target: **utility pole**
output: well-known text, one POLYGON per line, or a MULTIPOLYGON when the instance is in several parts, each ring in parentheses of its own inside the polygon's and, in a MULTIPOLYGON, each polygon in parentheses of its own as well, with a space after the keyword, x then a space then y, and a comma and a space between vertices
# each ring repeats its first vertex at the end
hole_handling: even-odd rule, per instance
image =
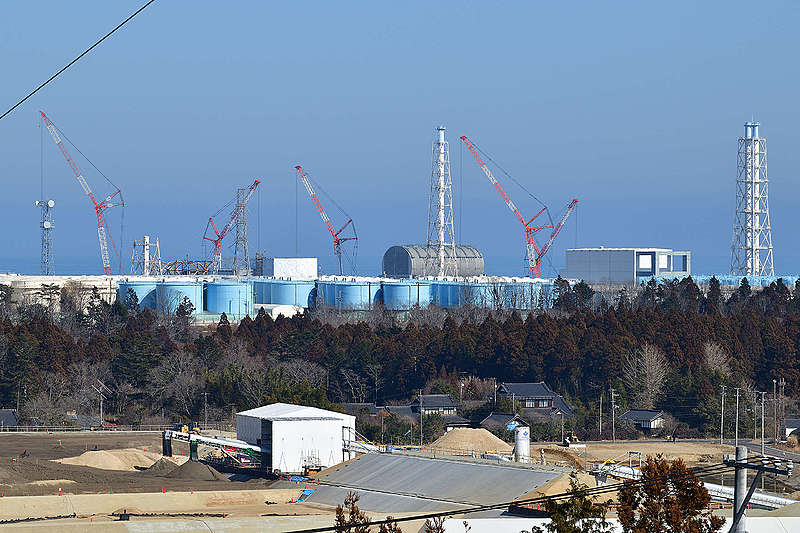
POLYGON ((497 393, 497 389, 496 378, 497 377, 493 378, 493 402, 495 409, 497 405, 497 397, 496 399, 497 393))
POLYGON ((774 421, 774 442, 778 442, 778 437, 777 414, 777 379, 772 380, 773 385, 774 421))
POLYGON ((771 463, 764 458, 758 463, 749 463, 747 459, 747 448, 739 445, 736 449, 735 459, 730 454, 726 454, 723 460, 723 465, 735 467, 735 472, 733 522, 729 531, 733 533, 745 533, 746 529, 744 520, 747 507, 760 478, 763 483, 762 474, 766 472, 770 473, 791 476, 794 464, 790 461, 784 466, 779 460, 775 460, 771 463), (747 489, 747 470, 755 470, 756 474, 749 489, 747 489))
POLYGON ((563 412, 560 413, 561 417, 561 443, 565 442, 564 441, 564 417, 563 412))
POLYGON ((764 428, 764 421, 765 413, 764 409, 765 401, 765 396, 766 392, 760 392, 761 396, 761 456, 763 457, 765 454, 765 449, 764 428))
POLYGON ((602 440, 602 403, 603 395, 602 390, 600 395, 599 412, 599 429, 598 440, 602 440))
POLYGON ((420 389, 419 392, 420 415, 420 419, 419 423, 420 427, 420 447, 422 447, 423 443, 423 408, 422 389, 420 389))
POLYGON ((615 389, 611 388, 610 389, 611 402, 612 420, 612 441, 616 443, 615 428, 615 411, 617 407, 616 400, 616 393, 615 389))
POLYGON ((785 380, 782 376, 779 381, 780 389, 779 395, 780 403, 780 408, 779 410, 781 423, 780 426, 781 427, 779 437, 782 442, 785 438, 785 430, 783 429, 785 425, 785 409, 784 404, 785 384, 785 380))
POLYGON ((738 436, 739 414, 739 394, 740 388, 735 388, 736 398, 736 409, 735 432, 735 447, 738 447, 738 436))
POLYGON ((753 427, 754 431, 753 436, 754 443, 757 439, 758 416, 757 415, 758 391, 753 391, 753 414, 754 420, 753 418, 754 425, 753 427))
POLYGON ((724 401, 726 393, 726 385, 721 386, 722 391, 721 396, 721 414, 720 437, 720 445, 724 444, 723 443, 724 431, 724 401))
POLYGON ((208 428, 208 420, 207 401, 207 397, 208 393, 207 392, 203 392, 204 400, 204 424, 203 429, 207 430, 208 428))

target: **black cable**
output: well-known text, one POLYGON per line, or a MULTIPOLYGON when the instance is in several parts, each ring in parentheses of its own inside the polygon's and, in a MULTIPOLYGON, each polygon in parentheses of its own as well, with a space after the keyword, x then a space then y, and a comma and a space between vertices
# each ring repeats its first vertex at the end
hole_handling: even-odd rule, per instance
MULTIPOLYGON (((492 504, 469 507, 461 509, 410 516, 388 520, 370 522, 369 525, 377 525, 408 521, 445 517, 458 514, 458 515, 469 514, 508 507, 513 504, 523 504, 542 503, 548 500, 558 500, 570 498, 577 495, 589 496, 617 491, 627 483, 637 485, 644 484, 644 480, 640 479, 599 487, 582 489, 575 491, 567 491, 559 494, 492 504)), ((706 467, 688 469, 684 475, 676 477, 669 474, 652 478, 651 482, 694 476, 698 473, 712 475, 733 467, 722 465, 710 465, 706 467)), ((330 531, 342 530, 343 526, 329 526, 327 527, 297 530, 290 533, 320 533, 330 531)))
POLYGON ((156 0, 150 0, 109 32, 87 49, 65 66, 44 82, 0 116, 0 120, 1 120, 45 86, 70 67, 93 49, 123 26, 156 0))

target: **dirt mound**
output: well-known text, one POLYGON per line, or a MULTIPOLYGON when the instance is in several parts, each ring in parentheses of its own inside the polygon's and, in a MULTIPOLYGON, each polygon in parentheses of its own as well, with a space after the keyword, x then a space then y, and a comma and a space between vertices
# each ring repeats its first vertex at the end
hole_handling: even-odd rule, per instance
POLYGON ((151 466, 162 457, 160 453, 149 452, 133 448, 127 448, 125 449, 88 451, 78 456, 55 460, 56 462, 73 465, 86 466, 106 470, 129 471, 137 470, 137 466, 147 468, 151 466))
POLYGON ((446 433, 432 444, 431 447, 444 453, 462 453, 473 452, 480 453, 488 451, 492 451, 504 453, 510 453, 513 447, 485 429, 455 428, 446 433))
POLYGON ((166 475, 170 473, 179 467, 176 463, 167 458, 163 457, 148 468, 146 470, 148 473, 156 475, 166 475))
POLYGON ((545 454, 545 458, 548 464, 553 464, 572 467, 579 470, 583 470, 584 462, 576 457, 576 455, 564 449, 549 447, 536 446, 532 445, 530 451, 531 462, 539 462, 541 458, 540 450, 544 448, 545 454))
POLYGON ((178 479, 202 481, 229 481, 229 479, 210 466, 202 463, 191 461, 187 461, 182 465, 174 469, 164 476, 169 478, 178 479))
POLYGON ((45 480, 33 481, 26 484, 36 486, 65 486, 74 485, 78 482, 68 479, 50 479, 49 480, 45 480))
MULTIPOLYGON (((527 499, 561 494, 570 490, 571 479, 589 488, 593 488, 597 485, 595 478, 589 474, 579 472, 571 474, 563 474, 519 497, 518 499, 527 499)), ((602 498, 603 502, 610 497, 614 497, 603 493, 602 498)))

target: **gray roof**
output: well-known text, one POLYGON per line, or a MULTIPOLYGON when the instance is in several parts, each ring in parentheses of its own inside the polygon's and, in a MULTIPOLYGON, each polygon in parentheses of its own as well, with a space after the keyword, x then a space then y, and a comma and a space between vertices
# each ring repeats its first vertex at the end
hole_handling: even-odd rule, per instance
POLYGON ((339 505, 349 489, 357 489, 361 497, 359 507, 369 510, 391 513, 437 509, 454 504, 487 504, 513 500, 551 480, 561 474, 511 466, 500 466, 382 454, 366 454, 353 461, 330 470, 320 477, 321 481, 337 485, 338 487, 321 487, 306 501, 339 505), (407 501, 410 497, 422 499, 415 501, 407 501), (328 491, 335 488, 339 491, 328 491))
POLYGON ((13 427, 18 425, 19 419, 16 409, 0 409, 0 427, 13 427))
POLYGON ((498 413, 492 412, 480 422, 481 426, 487 425, 488 426, 507 426, 510 422, 524 423, 524 420, 519 415, 512 413, 498 413))
POLYGON ((553 409, 564 414, 564 416, 569 417, 573 416, 573 411, 561 395, 551 390, 544 382, 522 383, 509 383, 503 382, 498 388, 498 393, 503 396, 509 397, 513 396, 516 400, 548 398, 553 400, 553 409))
POLYGON ((620 416, 620 419, 626 420, 630 420, 637 422, 652 421, 663 416, 664 412, 659 410, 641 409, 631 409, 620 416))
POLYGON ((400 406, 396 405, 388 405, 383 408, 390 413, 402 416, 410 417, 414 418, 418 415, 412 410, 411 406, 405 405, 400 406))
POLYGON ((784 426, 789 427, 796 427, 794 428, 800 427, 800 414, 790 414, 785 416, 784 426))
MULTIPOLYGON (((432 246, 420 245, 400 245, 390 247, 383 256, 383 271, 386 276, 404 278, 428 276, 433 276, 437 274, 435 260, 438 256, 438 249, 432 246)), ((455 245, 454 249, 456 259, 458 276, 468 277, 484 275, 484 260, 480 251, 472 245, 455 245)), ((445 247, 445 257, 452 257, 453 251, 450 247, 445 247)))
POLYGON ((375 403, 369 402, 357 403, 359 402, 353 402, 349 403, 344 403, 340 404, 348 414, 355 416, 364 410, 368 411, 370 416, 376 416, 378 412, 381 408, 377 407, 375 403))
POLYGON ((470 420, 460 416, 456 415, 446 415, 442 417, 445 426, 469 426, 470 420))
MULTIPOLYGON (((457 401, 453 400, 448 394, 422 394, 422 407, 430 409, 447 408, 457 409, 460 405, 457 401)), ((419 396, 411 402, 412 407, 419 407, 419 396)))

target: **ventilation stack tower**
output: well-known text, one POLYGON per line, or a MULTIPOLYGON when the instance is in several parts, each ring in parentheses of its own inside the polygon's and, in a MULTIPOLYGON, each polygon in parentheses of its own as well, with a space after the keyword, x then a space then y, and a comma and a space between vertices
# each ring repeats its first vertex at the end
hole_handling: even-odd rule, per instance
POLYGON ((240 213, 236 220, 236 237, 233 266, 233 274, 236 276, 249 276, 251 272, 249 258, 247 234, 247 215, 246 211, 247 203, 251 193, 251 189, 243 188, 237 189, 237 203, 236 212, 240 213))
POLYGON ((427 230, 427 248, 434 253, 429 255, 428 264, 426 270, 428 275, 443 276, 458 276, 455 249, 454 224, 452 193, 452 181, 450 169, 449 144, 445 139, 445 127, 440 125, 437 129, 438 138, 433 144, 433 156, 427 230))
POLYGON ((134 239, 130 273, 133 275, 141 275, 145 276, 162 275, 163 273, 160 250, 160 246, 158 238, 151 242, 150 235, 145 235, 141 241, 134 239))
POLYGON ((731 274, 746 276, 774 276, 772 237, 769 214, 766 139, 759 136, 759 122, 746 122, 744 136, 738 139, 736 206, 731 253, 731 274))

